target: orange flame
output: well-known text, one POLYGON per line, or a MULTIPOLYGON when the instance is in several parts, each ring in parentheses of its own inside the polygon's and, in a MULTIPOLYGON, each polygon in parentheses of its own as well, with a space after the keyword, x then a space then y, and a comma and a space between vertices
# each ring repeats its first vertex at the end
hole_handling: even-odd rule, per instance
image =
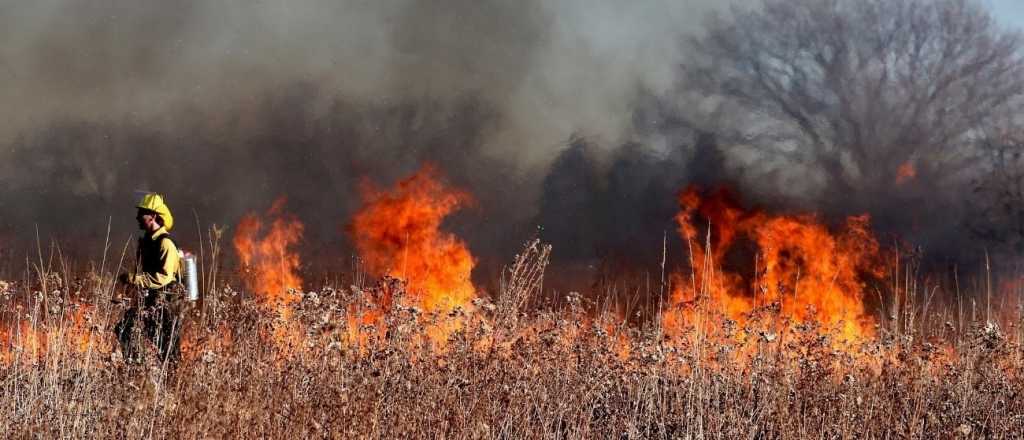
MULTIPOLYGON (((729 191, 720 188, 705 200, 697 188, 691 187, 679 195, 681 211, 677 216, 680 234, 689 242, 694 272, 689 278, 677 274, 674 278, 672 304, 684 309, 704 297, 726 317, 742 324, 757 307, 777 306, 783 316, 795 324, 814 322, 837 332, 847 341, 855 341, 874 334, 873 319, 865 312, 863 275, 881 277, 883 272, 879 259, 879 245, 869 231, 868 216, 849 217, 841 231, 833 233, 813 215, 772 215, 761 212, 745 212, 729 191), (745 280, 741 274, 715 271, 735 249, 739 238, 745 238, 755 250, 758 263, 752 280, 745 280), (708 252, 698 232, 697 213, 714 228, 708 252)), ((667 329, 677 328, 694 317, 669 311, 662 321, 667 329)))
POLYGON ((246 286, 268 303, 288 304, 295 301, 295 297, 286 293, 290 289, 301 289, 302 281, 298 274, 300 258, 293 248, 301 240, 304 229, 302 222, 282 212, 286 200, 282 197, 275 201, 265 215, 270 219, 269 230, 264 231, 264 220, 251 212, 240 221, 233 239, 233 244, 246 270, 244 281, 246 286))
POLYGON ((383 192, 365 184, 363 188, 364 208, 355 216, 352 226, 356 248, 370 272, 380 275, 385 274, 407 281, 410 292, 419 306, 429 311, 449 311, 459 307, 467 307, 476 294, 470 277, 475 261, 464 242, 455 236, 440 230, 442 222, 446 217, 471 201, 469 194, 449 187, 441 182, 434 168, 426 165, 414 175, 401 181, 391 191, 383 192))
POLYGON ((53 320, 43 320, 42 317, 20 319, 14 322, 8 323, 0 330, 0 365, 10 365, 16 361, 24 363, 33 363, 49 355, 59 356, 68 354, 105 353, 110 352, 110 345, 103 343, 103 338, 96 334, 91 324, 93 305, 74 303, 62 311, 60 317, 53 320))
POLYGON ((908 161, 900 165, 897 170, 896 179, 895 183, 898 185, 901 185, 907 182, 916 178, 917 174, 916 168, 912 162, 908 161))

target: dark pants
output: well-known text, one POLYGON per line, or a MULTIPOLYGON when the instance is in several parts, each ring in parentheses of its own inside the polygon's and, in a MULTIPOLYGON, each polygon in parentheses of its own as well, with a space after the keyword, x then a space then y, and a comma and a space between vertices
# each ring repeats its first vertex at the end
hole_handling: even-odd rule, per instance
POLYGON ((135 306, 128 309, 114 330, 120 344, 126 362, 141 362, 141 355, 144 351, 140 345, 142 337, 154 343, 159 350, 161 362, 175 363, 180 357, 180 343, 181 327, 183 323, 181 309, 182 298, 180 294, 162 292, 158 291, 150 291, 145 294, 141 307, 135 306), (141 320, 142 330, 141 336, 136 329, 141 320))

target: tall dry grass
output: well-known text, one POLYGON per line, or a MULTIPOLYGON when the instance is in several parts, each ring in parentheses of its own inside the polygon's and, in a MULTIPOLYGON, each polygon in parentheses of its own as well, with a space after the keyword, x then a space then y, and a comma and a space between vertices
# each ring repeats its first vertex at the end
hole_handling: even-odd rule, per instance
POLYGON ((114 302, 113 262, 79 275, 43 261, 30 263, 23 279, 0 284, 5 358, 0 370, 0 436, 10 438, 790 438, 1020 438, 1024 432, 1024 386, 1020 326, 986 320, 932 301, 933 295, 904 281, 897 299, 887 301, 876 339, 837 350, 827 331, 807 325, 779 332, 779 319, 770 308, 758 311, 761 317, 741 326, 707 314, 721 332, 715 336, 695 328, 670 336, 655 323, 646 326, 624 325, 622 316, 594 311, 580 295, 571 295, 556 309, 537 306, 548 250, 534 243, 513 263, 493 300, 478 300, 470 310, 437 316, 394 304, 378 322, 352 327, 353 318, 387 288, 401 295, 401 281, 385 280, 370 286, 329 286, 315 292, 292 292, 300 297, 292 318, 284 321, 274 308, 219 282, 188 315, 183 360, 174 368, 157 362, 152 352, 143 366, 126 365, 114 351, 111 329, 125 306, 114 302), (422 335, 452 321, 458 326, 441 349, 422 335))

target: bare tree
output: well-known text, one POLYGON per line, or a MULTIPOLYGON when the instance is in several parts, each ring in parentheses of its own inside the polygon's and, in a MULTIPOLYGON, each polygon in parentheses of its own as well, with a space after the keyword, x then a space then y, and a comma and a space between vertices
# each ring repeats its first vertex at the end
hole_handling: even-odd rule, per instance
POLYGON ((1004 112, 1024 90, 1024 63, 1021 55, 1022 35, 1002 28, 982 5, 972 0, 762 0, 760 7, 749 9, 733 7, 730 16, 709 16, 706 35, 691 39, 693 56, 684 68, 686 84, 730 109, 731 121, 719 134, 721 141, 743 144, 825 173, 829 189, 846 194, 865 196, 889 189, 911 165, 920 180, 952 175, 963 168, 976 128, 991 115, 1004 112))
POLYGON ((974 235, 984 240, 998 250, 1008 250, 1018 254, 1024 253, 1024 143, 1022 134, 1003 134, 985 136, 978 144, 982 159, 977 165, 981 168, 972 182, 974 196, 968 199, 970 211, 975 214, 968 218, 966 223, 974 235))

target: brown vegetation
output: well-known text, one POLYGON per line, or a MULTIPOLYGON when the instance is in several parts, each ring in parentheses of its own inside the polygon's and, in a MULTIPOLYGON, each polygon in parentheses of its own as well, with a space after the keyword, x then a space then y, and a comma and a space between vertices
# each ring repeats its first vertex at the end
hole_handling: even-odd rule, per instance
POLYGON ((81 277, 37 267, 36 276, 4 285, 4 363, 1 369, 3 437, 347 438, 360 437, 413 438, 580 438, 760 438, 971 437, 1018 438, 1024 430, 1021 372, 1024 365, 1019 326, 971 323, 966 313, 952 314, 964 320, 934 326, 919 318, 944 314, 904 299, 872 339, 840 350, 828 342, 833 335, 811 323, 789 327, 771 306, 756 310, 743 326, 704 310, 722 332, 712 338, 698 326, 669 338, 656 325, 627 327, 616 313, 596 311, 575 293, 559 309, 535 306, 548 249, 533 243, 514 263, 494 300, 475 300, 472 309, 433 314, 402 305, 404 283, 389 277, 371 287, 326 287, 316 292, 294 292, 291 318, 225 285, 210 294, 190 312, 182 362, 175 368, 155 363, 155 355, 143 366, 126 366, 112 350, 111 327, 122 307, 111 303, 113 277, 95 272, 81 277), (395 299, 376 324, 358 325, 360 315, 384 293, 395 299), (442 322, 458 327, 441 347, 423 335, 442 322))

